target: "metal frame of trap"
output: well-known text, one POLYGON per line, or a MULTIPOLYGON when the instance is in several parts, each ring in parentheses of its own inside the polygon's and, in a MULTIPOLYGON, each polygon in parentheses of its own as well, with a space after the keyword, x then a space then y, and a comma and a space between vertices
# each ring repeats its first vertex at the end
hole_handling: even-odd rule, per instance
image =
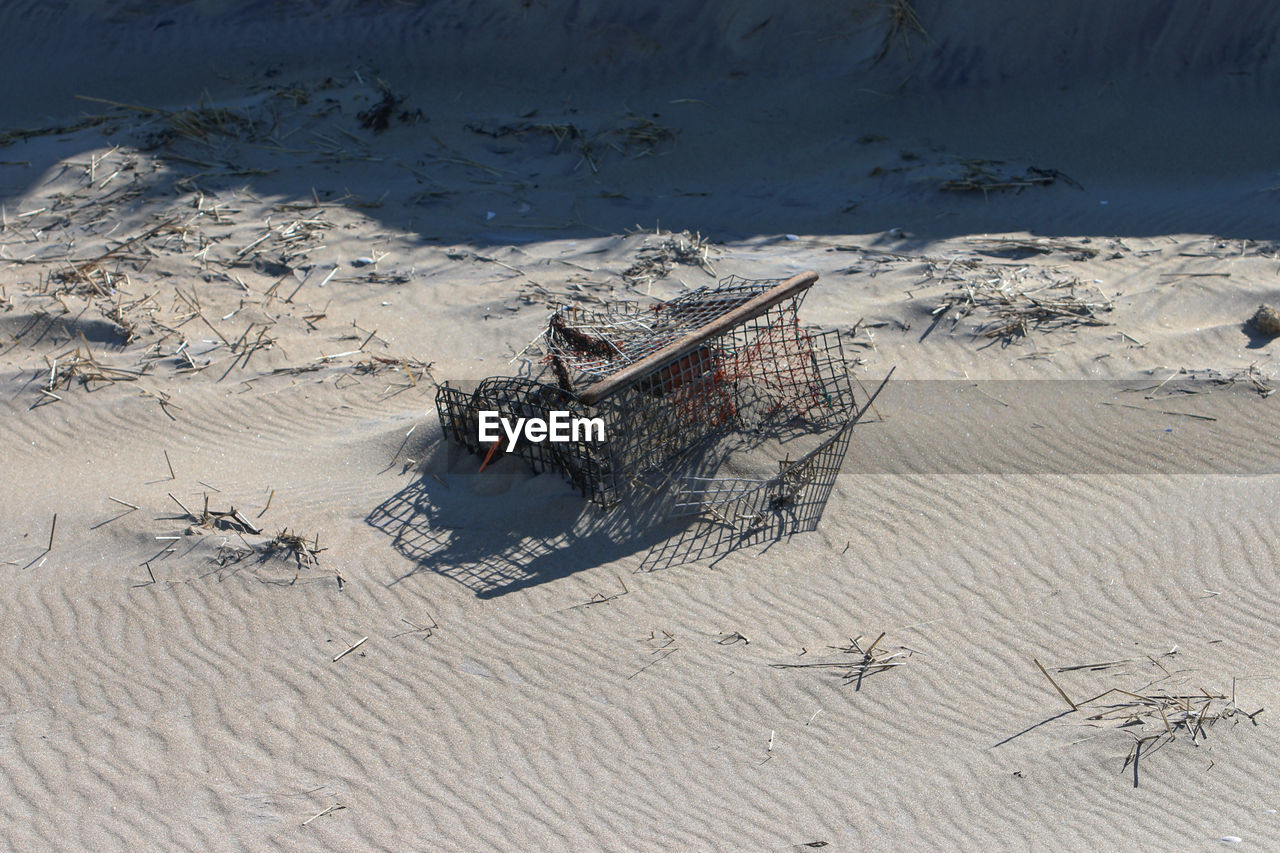
POLYGON ((746 280, 734 277, 656 304, 612 303, 597 311, 563 306, 552 315, 541 344, 557 384, 519 377, 490 377, 470 391, 445 384, 437 390, 437 410, 445 435, 488 461, 498 446, 482 447, 478 428, 480 411, 495 411, 505 418, 549 417, 551 411, 568 411, 571 417, 599 417, 605 421, 605 442, 523 442, 513 450, 537 471, 557 470, 596 504, 612 506, 639 485, 673 481, 668 473, 684 471, 672 507, 680 515, 732 504, 753 507, 752 514, 800 502, 802 492, 814 485, 814 468, 830 468, 834 448, 842 460, 850 430, 885 383, 858 410, 837 333, 802 328, 797 315, 801 302, 819 275, 808 271, 785 280, 746 280), (732 434, 751 436, 830 434, 817 448, 793 462, 784 460, 776 477, 756 480, 696 476, 699 451, 732 434))

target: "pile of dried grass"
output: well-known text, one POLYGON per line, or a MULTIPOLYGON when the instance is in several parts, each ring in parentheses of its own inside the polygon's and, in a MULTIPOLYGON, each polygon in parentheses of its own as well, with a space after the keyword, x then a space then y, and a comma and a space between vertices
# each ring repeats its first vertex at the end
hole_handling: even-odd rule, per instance
POLYGON ((677 233, 669 232, 664 236, 660 230, 654 234, 660 241, 655 245, 646 245, 637 252, 636 261, 622 273, 622 277, 633 285, 646 287, 668 275, 676 263, 697 266, 709 275, 715 276, 716 272, 710 261, 711 245, 699 232, 691 233, 687 230, 677 233))
POLYGON ((1111 325, 1097 315, 1112 310, 1113 304, 1096 285, 1083 285, 1079 279, 1071 278, 1025 289, 1018 283, 998 276, 991 279, 965 283, 963 289, 953 290, 943 297, 944 301, 932 313, 937 323, 954 311, 954 322, 974 314, 980 314, 981 321, 975 330, 976 335, 997 340, 1006 346, 1034 330, 1041 331, 1088 326, 1111 325))
POLYGON ((17 129, 0 131, 0 148, 21 141, 40 136, 59 135, 72 133, 101 125, 111 120, 111 116, 103 115, 87 116, 78 121, 69 124, 26 129, 17 129))
POLYGON ((267 553, 281 553, 293 556, 299 568, 316 564, 320 553, 326 549, 319 547, 319 537, 317 532, 312 543, 308 543, 305 537, 292 533, 286 528, 278 533, 267 545, 267 553))
POLYGON ((107 366, 99 362, 90 349, 88 343, 82 339, 82 345, 55 356, 51 361, 46 358, 49 368, 48 379, 40 390, 46 397, 58 400, 63 399, 54 392, 72 387, 76 383, 92 391, 95 383, 112 384, 118 381, 136 381, 141 373, 107 366))
POLYGON ((259 136, 259 123, 246 111, 239 111, 224 107, 209 106, 202 100, 199 106, 175 111, 160 109, 95 97, 76 95, 81 100, 99 103, 145 115, 154 116, 164 121, 164 126, 153 138, 153 143, 160 145, 183 139, 211 146, 218 137, 241 138, 253 139, 259 136))
MULTIPOLYGON (((1160 670, 1161 676, 1146 685, 1133 690, 1111 687, 1084 701, 1074 701, 1037 659, 1033 661, 1072 711, 1086 715, 1086 723, 1091 726, 1124 730, 1134 741, 1124 761, 1124 768, 1133 767, 1133 784, 1138 787, 1138 761, 1142 755, 1178 739, 1180 735, 1189 737, 1192 744, 1197 746, 1207 738, 1207 731, 1219 723, 1229 720, 1237 724, 1243 717, 1256 726, 1256 719, 1266 708, 1246 712, 1237 704, 1234 678, 1230 696, 1200 688, 1187 692, 1170 692, 1171 688, 1160 691, 1151 688, 1174 677, 1154 656, 1143 659, 1129 659, 1056 667, 1057 673, 1087 670, 1095 673, 1133 664, 1144 665, 1148 662, 1160 670)), ((1164 658, 1178 654, 1176 645, 1164 658)))
POLYGON ((964 172, 960 177, 944 181, 940 186, 942 191, 963 192, 981 192, 985 195, 990 192, 1004 190, 1021 190, 1028 187, 1052 185, 1060 180, 1078 189, 1080 185, 1070 177, 1055 169, 1043 169, 1029 165, 1021 175, 997 167, 1003 163, 997 160, 966 160, 961 162, 964 172))
POLYGON ((474 123, 467 125, 467 129, 479 134, 496 138, 511 136, 519 138, 530 136, 550 137, 554 142, 554 152, 560 152, 568 145, 579 157, 578 165, 585 162, 594 173, 598 173, 601 154, 608 149, 625 156, 642 157, 661 152, 674 144, 677 135, 673 129, 660 124, 652 119, 628 113, 615 123, 595 131, 586 130, 572 122, 521 122, 497 125, 474 123))
POLYGON ((910 59, 912 35, 919 36, 928 43, 930 38, 910 0, 889 0, 884 4, 886 12, 886 30, 872 64, 877 64, 886 58, 895 44, 900 44, 910 59))

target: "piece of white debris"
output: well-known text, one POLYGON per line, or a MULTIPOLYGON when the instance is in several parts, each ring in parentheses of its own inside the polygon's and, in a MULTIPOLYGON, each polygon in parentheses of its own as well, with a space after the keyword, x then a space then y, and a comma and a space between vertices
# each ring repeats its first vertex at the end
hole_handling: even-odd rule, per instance
POLYGON ((373 258, 369 257, 360 257, 352 260, 351 265, 358 268, 374 264, 373 258))

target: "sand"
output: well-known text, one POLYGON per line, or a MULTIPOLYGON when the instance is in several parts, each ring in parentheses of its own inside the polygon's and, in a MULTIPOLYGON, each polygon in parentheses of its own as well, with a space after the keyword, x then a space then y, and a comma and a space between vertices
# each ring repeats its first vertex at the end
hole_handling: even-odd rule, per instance
POLYGON ((104 2, 8 5, 0 15, 6 96, 0 103, 0 576, 0 838, 7 849, 550 850, 1197 849, 1280 847, 1277 652, 1277 344, 1248 322, 1260 304, 1280 304, 1274 157, 1277 12, 1267 4, 1163 4, 1157 14, 1100 3, 858 4, 674 4, 617 11, 611 4, 330 2, 312 4, 104 2), (461 469, 440 438, 434 384, 541 368, 518 356, 556 305, 671 296, 730 275, 781 278, 809 268, 822 276, 803 308, 806 323, 840 331, 852 373, 867 385, 897 370, 854 438, 818 529, 750 547, 700 550, 676 525, 600 516, 561 480, 503 460, 481 476, 461 469), (1071 709, 1035 661, 1076 704, 1110 689, 1184 697, 1136 718, 1120 693, 1071 709), (707 243, 706 263, 636 267, 676 238, 707 243), (899 665, 856 679, 842 677, 881 634, 874 653, 899 665), (1088 309, 1038 321, 1031 311, 1043 299, 1073 299, 1088 309), (394 97, 381 132, 370 109, 394 97))

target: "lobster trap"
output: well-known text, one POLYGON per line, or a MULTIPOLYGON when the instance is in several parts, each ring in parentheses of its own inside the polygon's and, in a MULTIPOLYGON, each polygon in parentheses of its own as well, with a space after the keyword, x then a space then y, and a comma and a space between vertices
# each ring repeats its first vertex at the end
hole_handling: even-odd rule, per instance
POLYGON ((442 385, 435 400, 445 435, 487 460, 507 447, 507 436, 499 436, 499 446, 480 441, 481 412, 495 412, 504 419, 549 418, 552 412, 566 412, 571 419, 601 419, 605 440, 521 441, 512 449, 537 471, 556 469, 595 503, 610 507, 637 489, 672 494, 667 506, 677 515, 702 513, 763 516, 766 510, 803 504, 806 490, 829 488, 848 442, 848 431, 871 400, 858 410, 837 333, 802 328, 797 311, 818 274, 808 271, 785 280, 723 279, 717 286, 697 289, 671 300, 648 304, 612 303, 596 311, 564 306, 554 313, 538 342, 546 369, 539 378, 491 377, 471 389, 442 385), (778 445, 773 471, 733 468, 733 456, 772 442, 778 445))

